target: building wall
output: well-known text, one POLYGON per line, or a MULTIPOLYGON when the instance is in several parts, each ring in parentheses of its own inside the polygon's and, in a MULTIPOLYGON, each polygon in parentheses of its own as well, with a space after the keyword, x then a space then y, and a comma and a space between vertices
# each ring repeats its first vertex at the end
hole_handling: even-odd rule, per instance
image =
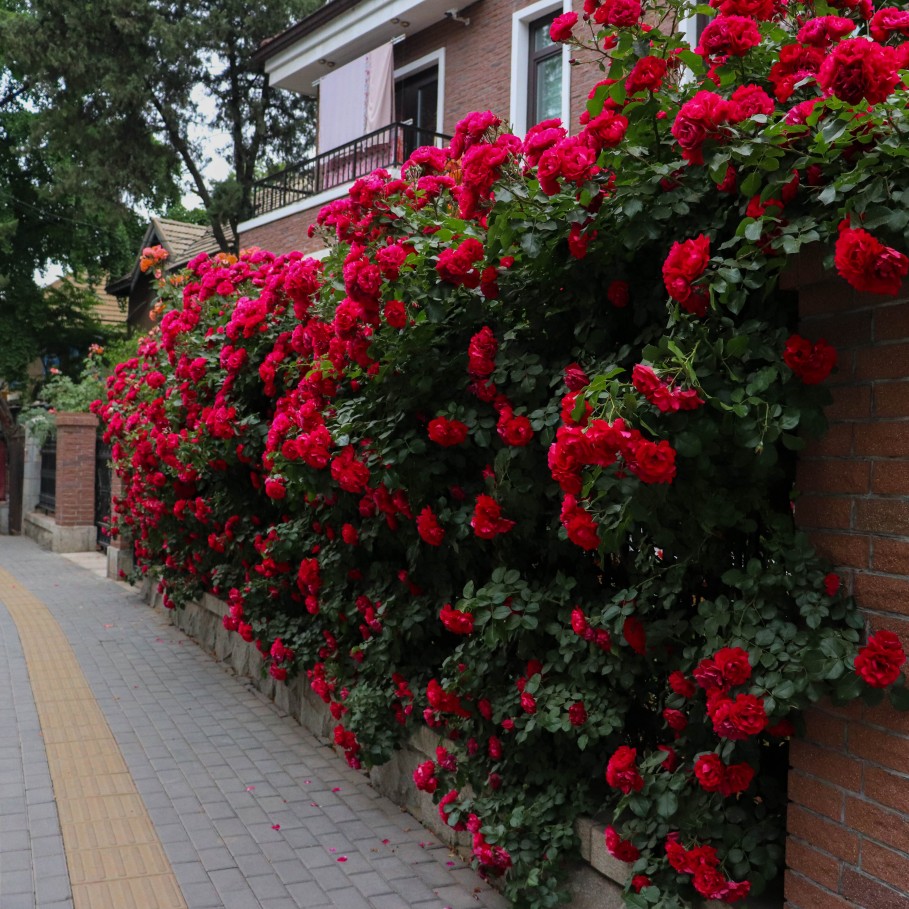
MULTIPOLYGON (((901 298, 888 299, 855 293, 841 280, 824 269, 821 256, 803 257, 788 283, 799 289, 801 334, 813 340, 824 338, 839 349, 838 371, 828 380, 833 396, 828 434, 801 457, 797 481, 796 517, 821 552, 837 566, 843 581, 855 595, 871 629, 886 627, 897 633, 909 650, 909 285, 901 298)), ((827 704, 806 713, 807 737, 791 743, 790 805, 786 892, 788 909, 909 909, 909 716, 884 705, 871 708, 859 702, 843 709, 827 704)))
MULTIPOLYGON (((510 121, 512 15, 531 5, 521 0, 483 0, 460 10, 459 15, 470 20, 469 26, 446 19, 395 44, 395 67, 401 67, 445 47, 445 74, 443 132, 452 134, 457 121, 473 110, 491 110, 505 122, 510 121)), ((309 227, 315 220, 319 210, 311 209, 242 233, 240 240, 241 248, 256 246, 278 253, 295 250, 311 254, 325 247, 320 237, 310 239, 307 235, 309 227)), ((604 74, 591 64, 569 67, 570 113, 569 131, 575 132, 579 129, 578 118, 591 88, 604 74)), ((582 12, 582 0, 574 0, 575 11, 582 12)))

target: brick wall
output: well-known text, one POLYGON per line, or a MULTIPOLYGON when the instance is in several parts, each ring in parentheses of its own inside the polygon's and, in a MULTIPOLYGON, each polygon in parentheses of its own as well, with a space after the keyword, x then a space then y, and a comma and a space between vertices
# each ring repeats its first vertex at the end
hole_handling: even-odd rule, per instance
POLYGON ((57 438, 56 465, 56 503, 55 522, 61 526, 86 526, 94 523, 95 490, 95 452, 97 429, 97 419, 94 414, 74 413, 60 413, 56 415, 57 438))
POLYGON ((319 209, 310 209, 288 217, 283 218, 245 232, 241 235, 240 244, 242 248, 257 247, 277 253, 282 253, 294 250, 309 254, 324 248, 324 243, 320 237, 308 238, 308 228, 315 222, 319 209))
MULTIPOLYGON (((839 371, 828 380, 833 394, 828 435, 805 451, 798 469, 796 516, 822 554, 831 559, 860 604, 871 628, 886 627, 898 633, 909 650, 909 286, 903 299, 857 294, 832 273, 825 273, 821 255, 805 256, 785 282, 799 291, 801 334, 814 340, 822 337, 839 349, 839 371)), ((909 909, 909 717, 883 705, 873 708, 855 703, 844 709, 825 705, 806 714, 807 737, 791 744, 786 890, 788 909, 909 909)))

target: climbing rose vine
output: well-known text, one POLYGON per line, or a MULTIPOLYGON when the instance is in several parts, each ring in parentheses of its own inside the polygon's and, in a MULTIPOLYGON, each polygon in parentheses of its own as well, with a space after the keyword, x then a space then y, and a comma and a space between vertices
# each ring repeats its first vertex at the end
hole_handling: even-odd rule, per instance
POLYGON ((576 850, 573 822, 580 814, 611 817, 604 846, 627 865, 628 905, 680 909, 703 897, 732 903, 765 890, 781 866, 786 740, 800 728, 800 710, 823 697, 906 703, 903 645, 885 628, 864 639, 863 621, 846 589, 796 530, 795 457, 820 433, 837 351, 826 339, 798 334, 795 300, 776 280, 807 245, 858 292, 893 294, 908 273, 905 145, 909 130, 901 71, 909 59, 904 12, 848 2, 836 7, 721 0, 695 49, 673 27, 688 6, 588 0, 583 16, 564 14, 552 26, 555 39, 600 49, 603 70, 579 124, 547 120, 517 138, 488 110, 461 120, 448 148, 418 148, 398 175, 377 171, 321 211, 316 229, 332 247, 324 261, 257 250, 192 260, 181 294, 166 299, 160 324, 112 378, 101 412, 124 486, 119 525, 132 538, 139 572, 158 575, 168 606, 211 592, 229 604, 224 627, 260 648, 263 670, 279 681, 300 674, 332 711, 335 743, 355 768, 383 761, 420 726, 439 734, 438 752, 415 769, 414 786, 437 799, 441 819, 463 836, 481 872, 500 877, 517 906, 552 906, 562 898, 558 873, 576 850))

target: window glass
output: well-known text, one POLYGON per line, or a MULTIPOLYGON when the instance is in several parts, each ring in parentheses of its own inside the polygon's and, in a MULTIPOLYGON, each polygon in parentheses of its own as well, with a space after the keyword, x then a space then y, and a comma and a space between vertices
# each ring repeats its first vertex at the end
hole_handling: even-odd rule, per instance
POLYGON ((529 35, 528 104, 527 109, 528 127, 542 120, 560 116, 562 111, 562 81, 563 77, 562 54, 562 47, 551 39, 549 32, 551 23, 560 12, 557 10, 529 24, 529 35))

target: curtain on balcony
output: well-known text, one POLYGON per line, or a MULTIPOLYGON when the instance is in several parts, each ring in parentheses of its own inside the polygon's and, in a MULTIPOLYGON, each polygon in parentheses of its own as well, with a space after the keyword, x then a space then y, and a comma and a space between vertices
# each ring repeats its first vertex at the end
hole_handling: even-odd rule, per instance
POLYGON ((336 148, 391 123, 393 118, 394 82, 393 47, 388 43, 323 77, 319 82, 319 118, 318 153, 336 148))

